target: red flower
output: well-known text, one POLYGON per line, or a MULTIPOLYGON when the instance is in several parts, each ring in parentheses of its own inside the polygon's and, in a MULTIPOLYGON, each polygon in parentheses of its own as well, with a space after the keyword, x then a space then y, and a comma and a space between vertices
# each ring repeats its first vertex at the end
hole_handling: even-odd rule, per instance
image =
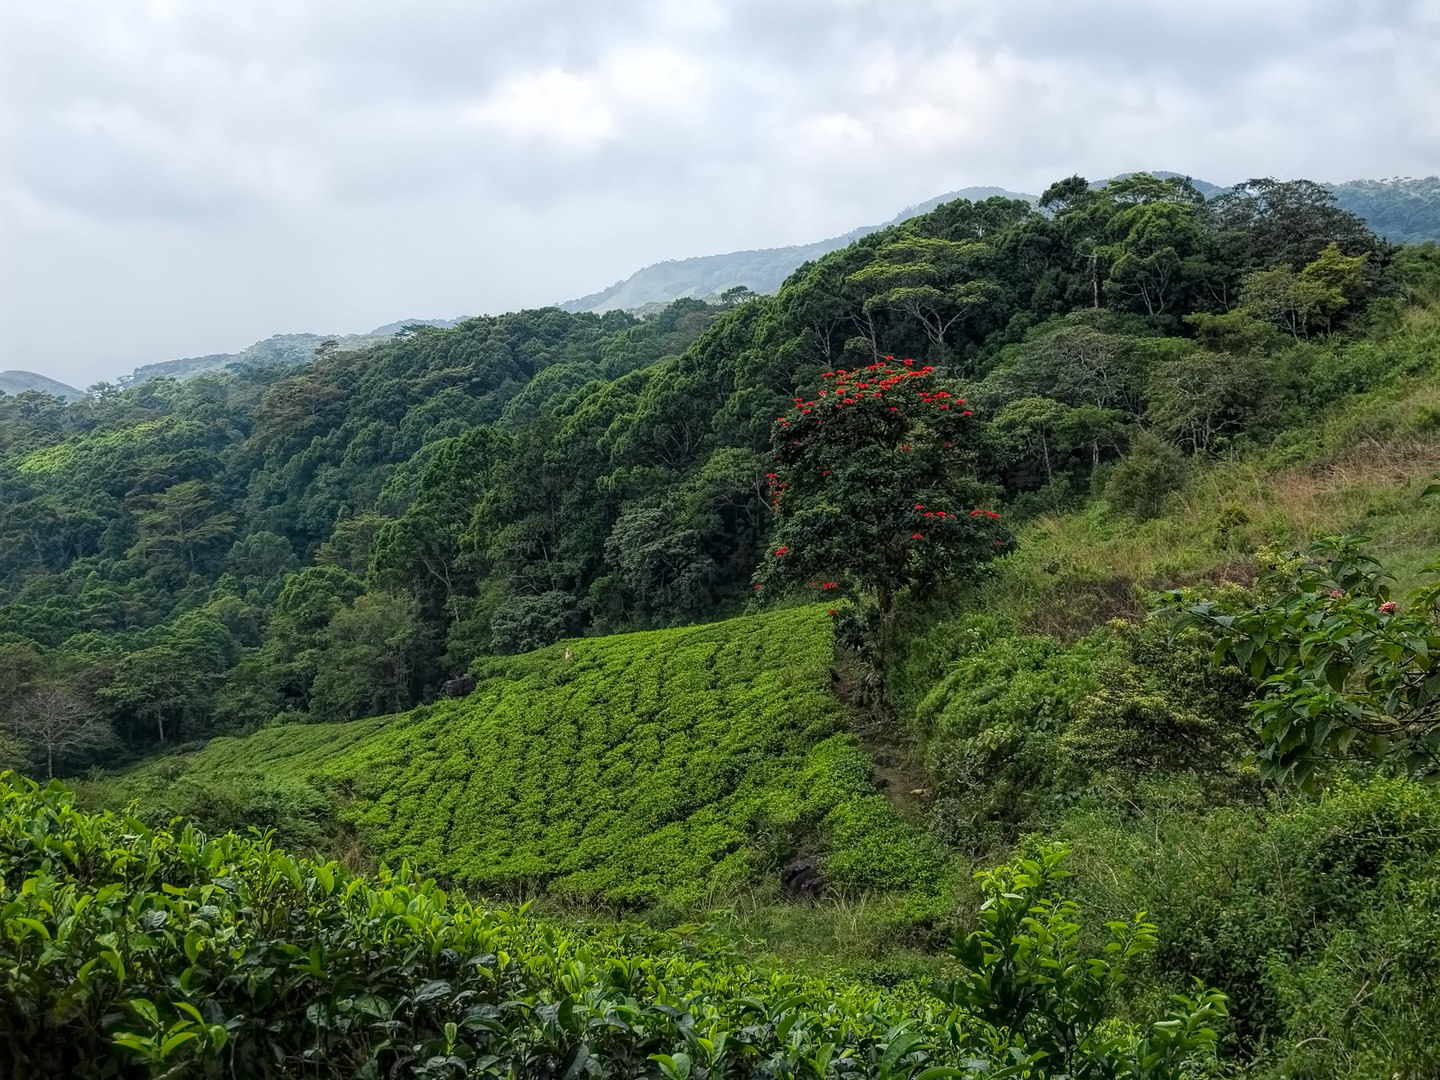
POLYGON ((788 553, 791 549, 787 546, 782 546, 777 548, 775 552, 776 556, 782 556, 788 553))
POLYGON ((912 535, 912 540, 918 540, 923 539, 923 533, 916 533, 912 535))
POLYGON ((1394 602, 1386 602, 1380 606, 1379 611, 1385 614, 1393 614, 1397 609, 1397 604, 1394 602))

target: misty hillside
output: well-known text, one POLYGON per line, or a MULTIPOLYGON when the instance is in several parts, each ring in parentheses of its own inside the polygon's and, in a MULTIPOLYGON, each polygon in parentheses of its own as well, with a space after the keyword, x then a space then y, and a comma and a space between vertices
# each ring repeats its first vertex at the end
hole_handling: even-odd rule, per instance
MULTIPOLYGON (((664 261, 643 269, 604 290, 558 305, 571 313, 619 309, 633 311, 687 297, 714 298, 729 289, 740 285, 760 293, 773 292, 798 266, 841 248, 885 226, 866 226, 840 236, 813 243, 664 261)), ((1358 180, 1330 185, 1340 207, 1359 215, 1382 237, 1394 243, 1420 243, 1440 240, 1440 177, 1422 179, 1358 180)), ((996 196, 1036 203, 1039 197, 995 187, 972 187, 941 195, 900 212, 887 226, 927 213, 945 202, 960 199, 977 201, 996 196)), ((1223 193, 1227 188, 1192 178, 1193 185, 1209 199, 1223 193)), ((1161 171, 1152 174, 1164 178, 1181 174, 1161 171)), ((1122 174, 1116 180, 1135 174, 1122 174)))
MULTIPOLYGON (((933 211, 938 205, 959 199, 978 201, 994 197, 1011 198, 1035 204, 1039 196, 992 186, 974 186, 942 194, 902 210, 883 225, 861 226, 843 235, 811 243, 668 260, 647 267, 605 289, 556 305, 568 313, 622 310, 646 316, 678 298, 714 299, 738 285, 759 293, 773 293, 797 267, 841 249, 870 234, 933 211)), ((1331 185, 1340 207, 1361 216, 1380 236, 1394 243, 1440 242, 1440 177, 1420 179, 1358 180, 1331 185)), ((412 319, 388 323, 363 334, 327 335, 308 333, 274 335, 236 352, 187 357, 143 365, 116 381, 128 385, 163 376, 185 378, 206 372, 268 364, 309 362, 322 342, 332 339, 340 350, 358 349, 386 340, 411 324, 450 328, 462 320, 412 319)), ((1191 183, 1209 199, 1228 189, 1193 177, 1191 183)), ((2 380, 15 376, 50 381, 24 372, 6 372, 0 379, 0 388, 16 394, 2 380)), ((1162 178, 1180 176, 1172 172, 1156 172, 1162 178)), ((65 387, 73 398, 81 392, 65 387)))
POLYGON ((69 385, 36 373, 19 370, 0 371, 0 393, 16 395, 29 391, 37 391, 59 397, 69 401, 85 397, 84 392, 69 385))
POLYGON ((307 363, 313 358, 318 347, 327 340, 334 342, 339 350, 355 349, 380 342, 394 336, 407 326, 422 325, 443 328, 453 327, 459 320, 435 320, 409 319, 386 324, 368 333, 343 335, 321 335, 312 333, 278 334, 253 344, 237 352, 181 358, 144 365, 118 380, 122 385, 136 384, 157 377, 185 378, 207 372, 227 369, 233 367, 243 368, 272 363, 307 363))
POLYGON ((1415 244, 1440 241, 1440 176, 1423 178, 1399 178, 1387 180, 1359 180, 1333 185, 1333 190, 1341 207, 1361 216, 1378 233, 1392 243, 1415 244))
POLYGON ((808 244, 669 260, 649 266, 601 291, 557 305, 569 313, 596 312, 618 309, 632 311, 651 305, 689 297, 700 298, 717 297, 730 287, 743 286, 760 293, 774 292, 799 265, 845 247, 867 235, 928 212, 945 202, 961 199, 977 201, 993 197, 1017 198, 1034 203, 1037 197, 994 187, 971 187, 941 195, 905 209, 884 225, 859 227, 845 234, 808 244))

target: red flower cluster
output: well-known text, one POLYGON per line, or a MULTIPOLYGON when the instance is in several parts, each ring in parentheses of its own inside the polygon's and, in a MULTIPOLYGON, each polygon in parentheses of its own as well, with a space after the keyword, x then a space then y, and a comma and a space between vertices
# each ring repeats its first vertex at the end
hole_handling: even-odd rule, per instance
POLYGON ((791 549, 787 546, 781 546, 776 549, 775 554, 777 556, 782 556, 788 553, 791 549))
POLYGON ((981 509, 975 509, 971 511, 969 516, 972 518, 983 516, 993 520, 999 520, 1001 516, 999 513, 993 511, 981 509))
POLYGON ((766 474, 768 491, 772 507, 778 510, 780 506, 781 496, 788 485, 780 480, 777 473, 772 472, 766 474))
MULTIPOLYGON (((934 372, 933 364, 917 368, 913 359, 904 359, 902 368, 891 368, 894 357, 887 356, 885 362, 873 363, 860 370, 838 369, 821 373, 821 378, 834 380, 829 389, 821 389, 814 399, 793 397, 794 414, 775 418, 780 427, 790 427, 792 422, 831 406, 837 410, 861 404, 867 400, 883 399, 886 393, 910 379, 930 377, 934 372)), ((953 398, 949 391, 921 391, 917 399, 923 404, 932 404, 943 410, 949 410, 952 405, 965 405, 964 399, 953 398)), ((888 411, 899 412, 899 407, 890 404, 888 411)), ((817 426, 824 422, 817 417, 817 426)))
POLYGON ((1388 614, 1393 614, 1397 609, 1397 604, 1391 600, 1380 605, 1379 610, 1381 613, 1388 614))

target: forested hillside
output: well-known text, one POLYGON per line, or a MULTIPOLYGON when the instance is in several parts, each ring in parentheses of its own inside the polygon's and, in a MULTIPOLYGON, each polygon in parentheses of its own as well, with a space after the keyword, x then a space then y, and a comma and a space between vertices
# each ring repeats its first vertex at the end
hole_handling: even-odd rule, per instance
MULTIPOLYGON (((602 312, 614 309, 636 311, 684 297, 719 299, 727 290, 740 289, 762 293, 772 292, 802 263, 843 247, 877 229, 868 226, 841 236, 806 245, 762 249, 668 261, 646 267, 605 290, 559 305, 565 310, 602 312)), ((1325 185, 1335 196, 1338 206, 1360 217, 1377 234, 1390 242, 1412 244, 1440 241, 1440 177, 1419 179, 1359 180, 1325 185)), ((888 224, 895 225, 957 198, 976 202, 996 196, 1037 203, 1037 196, 994 188, 968 188, 935 198, 903 211, 888 224)), ((1195 179, 1195 188, 1208 198, 1224 195, 1226 189, 1195 179)))
MULTIPOLYGON (((798 266, 847 246, 885 226, 863 226, 843 235, 807 244, 670 260, 649 266, 603 290, 559 305, 563 310, 574 312, 620 310, 633 311, 687 297, 717 301, 727 292, 736 288, 752 294, 775 292, 798 266)), ((888 225, 893 226, 934 209, 939 204, 957 200, 977 201, 997 197, 1034 202, 1034 197, 991 187, 972 187, 940 196, 900 212, 888 225)))
POLYGON ((353 349, 375 344, 393 336, 412 325, 448 328, 457 323, 446 320, 411 320, 379 327, 368 333, 325 337, 316 333, 278 334, 253 344, 235 353, 223 353, 161 361, 143 365, 116 380, 119 385, 130 385, 158 377, 187 378, 204 373, 275 364, 305 364, 317 355, 335 349, 353 349))
MULTIPOLYGON (((97 808, 137 798, 143 815, 275 828, 289 845, 365 865, 401 857, 459 889, 510 900, 537 897, 560 917, 620 911, 665 923, 701 918, 762 966, 773 951, 842 986, 863 982, 953 1006, 943 1038, 920 1006, 916 1043, 900 1038, 890 1005, 866 1005, 869 1026, 806 1051, 809 1075, 1006 1075, 1116 1077, 1209 1076, 1207 1027, 1234 1076, 1420 1078, 1435 1074, 1440 928, 1434 662, 1440 510, 1429 488, 1440 467, 1440 248, 1391 246, 1315 184, 1256 182, 1208 201, 1187 181, 1137 174, 1098 189, 1072 176, 1039 200, 951 201, 800 267, 773 296, 681 301, 648 318, 542 310, 478 319, 316 359, 109 391, 70 405, 34 394, 0 398, 0 677, 6 689, 1 755, 33 776, 63 775, 97 808), (1135 923, 1150 927, 1125 980, 1077 961, 1135 923), (1057 988, 1026 959, 1053 948, 1098 981, 1057 988), (1177 1057, 1145 1059, 1145 1032, 1195 1034, 1177 1057), (815 907, 786 903, 785 868, 800 863, 815 907), (1059 898, 1057 841, 1088 931, 1059 898), (1149 1028, 1180 994, 1190 1021, 1149 1028), (1028 1021, 1019 1005, 1044 985, 1047 1004, 1028 1021), (1003 1034, 970 1040, 977 1017, 1003 1034)), ((18 795, 14 850, 62 819, 98 844, 106 829, 18 795)), ((645 1042, 648 1075, 717 1075, 695 1050, 645 1042)), ((817 1029, 799 1015, 746 1036, 772 1051, 817 1029)), ((405 1004, 417 1054, 433 1054, 445 1021, 405 1004)), ((1 849, 7 888, 58 869, 1 849)), ((580 1044, 536 1010, 561 1062, 580 1044)), ((33 931, 18 908, 6 932, 12 957, 33 931)), ((215 858, 268 867, 269 853, 228 848, 215 858)), ((779 1057, 753 1075, 804 1075, 779 1057)))
POLYGON ((9 370, 0 372, 0 394, 8 394, 14 396, 28 392, 35 392, 61 398, 68 401, 84 397, 83 392, 58 381, 27 371, 9 370))
MULTIPOLYGON (((281 713, 339 720, 409 707, 481 654, 523 651, 575 634, 668 625, 740 610, 745 603, 776 512, 767 486, 772 426, 782 406, 833 368, 862 366, 888 353, 925 356, 937 380, 964 380, 980 410, 970 468, 978 500, 1028 513, 1068 506, 1133 446, 1147 462, 1215 454, 1238 439, 1261 439, 1326 397, 1385 377, 1353 361, 1340 332, 1397 287, 1390 251, 1316 187, 1266 185, 1208 204, 1182 182, 1140 176, 1094 191, 1077 178, 1046 193, 1047 216, 1018 201, 954 202, 801 268, 778 294, 725 310, 687 301, 650 320, 544 311, 490 318, 322 358, 300 371, 281 365, 179 382, 160 379, 72 406, 29 396, 3 399, 3 646, 11 682, 99 700, 118 738, 133 750, 262 723, 281 713)), ((66 766, 90 760, 75 747, 66 766)))

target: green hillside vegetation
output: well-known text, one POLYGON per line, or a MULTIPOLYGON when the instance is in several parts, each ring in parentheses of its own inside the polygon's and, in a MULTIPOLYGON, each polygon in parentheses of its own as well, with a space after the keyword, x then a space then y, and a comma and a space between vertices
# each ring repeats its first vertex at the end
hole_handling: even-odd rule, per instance
POLYGON ((383 342, 412 325, 438 327, 453 327, 457 322, 446 320, 413 320, 380 327, 368 333, 326 336, 312 333, 274 335, 236 352, 181 358, 142 365, 117 381, 122 385, 133 385, 154 378, 184 379, 207 373, 271 365, 302 365, 333 349, 356 349, 383 342))
MULTIPOLYGON (((741 287, 756 293, 774 292, 801 264, 840 249, 877 229, 870 227, 812 244, 753 250, 661 262, 643 269, 604 290, 558 306, 570 312, 620 310, 640 313, 684 297, 714 299, 729 289, 741 287)), ((1340 207, 1359 216, 1380 236, 1396 244, 1440 243, 1440 177, 1418 179, 1358 180, 1325 185, 1333 192, 1340 207)), ((888 224, 895 225, 955 200, 980 201, 997 197, 1037 203, 1039 197, 992 187, 975 187, 948 193, 904 210, 888 224)), ((1196 179, 1192 183, 1207 199, 1223 195, 1227 189, 1196 179)), ((1156 172, 1156 177, 1179 178, 1176 173, 1156 172)), ((1122 180, 1136 174, 1124 174, 1113 179, 1122 180)))
POLYGON ((1440 177, 1432 176, 1423 178, 1398 178, 1387 180, 1358 180, 1332 185, 1340 206, 1363 217, 1377 233, 1394 243, 1415 244, 1440 241, 1440 184, 1440 177))
POLYGON ((834 638, 824 610, 802 608, 702 627, 591 639, 478 665, 475 692, 396 716, 341 724, 283 725, 241 739, 217 738, 195 754, 162 758, 87 797, 116 806, 136 797, 153 812, 182 814, 211 827, 271 826, 295 843, 322 841, 327 817, 358 830, 365 851, 378 860, 404 858, 471 892, 521 899, 546 894, 576 902, 602 901, 613 907, 692 907, 708 897, 729 897, 763 876, 778 885, 781 867, 795 855, 821 857, 826 878, 837 887, 938 887, 944 859, 921 832, 908 828, 870 784, 871 762, 857 746, 830 688, 834 638), (255 813, 267 797, 282 813, 255 813))
MULTIPOLYGON (((775 294, 720 306, 685 300, 649 317, 523 311, 286 367, 147 384, 64 407, 34 396, 0 400, 0 678, 7 686, 1 754, 35 777, 69 776, 88 805, 136 805, 152 823, 179 812, 219 828, 276 827, 295 848, 364 865, 404 856, 464 892, 538 901, 557 919, 627 914, 664 924, 701 919, 751 961, 879 992, 938 977, 926 992, 1014 1033, 1042 978, 1020 986, 1017 953, 965 945, 1004 917, 1062 918, 1019 876, 1053 879, 1045 853, 1061 842, 1085 927, 1048 937, 1089 956, 1110 941, 1107 923, 1155 925, 1154 948, 1102 996, 1119 1032, 1213 986, 1229 996, 1228 1016, 1213 1019, 1224 1069, 1250 1080, 1422 1080, 1439 1073, 1440 887, 1437 883, 1440 620, 1431 565, 1440 551, 1440 248, 1390 246, 1316 184, 1256 182, 1209 200, 1184 179, 1137 175, 1097 189, 1078 176, 1054 184, 1040 201, 950 202, 799 268, 775 294), (784 902, 777 878, 792 855, 817 860, 831 887, 810 903, 784 902), (465 700, 437 700, 446 680, 471 669, 479 684, 465 700)), ((811 1062, 811 1075, 876 1074, 881 1064, 855 1043, 855 1066, 811 1062)), ((1067 1075, 1119 1076, 1115 1059, 1067 1075)))
POLYGON ((125 816, 78 814, 60 790, 0 778, 0 972, 8 991, 0 1000, 0 1062, 7 1076, 638 1077, 662 1078, 813 1076, 901 1078, 1086 1076, 1114 1080, 1180 1080, 1209 1074, 1223 998, 1210 992, 1172 1002, 1166 1019, 1151 1026, 1108 1016, 1114 990, 1155 943, 1153 927, 1139 920, 1111 925, 1106 947, 1089 957, 1076 946, 1079 910, 1060 891, 1062 851, 1050 848, 986 876, 983 925, 957 949, 958 977, 941 986, 884 991, 826 983, 741 963, 716 940, 547 924, 515 911, 478 908, 403 867, 367 882, 338 865, 295 858, 260 840, 151 829, 125 816))
MULTIPOLYGON (((647 267, 601 291, 557 305, 564 311, 601 313, 612 310, 639 312, 685 298, 716 300, 732 288, 760 294, 776 291, 799 266, 845 247, 885 226, 860 227, 840 236, 811 243, 665 261, 647 267)), ((944 203, 957 200, 980 201, 991 198, 1019 199, 1034 202, 1036 198, 993 187, 972 187, 939 196, 903 210, 886 225, 893 226, 930 211, 944 203)))

